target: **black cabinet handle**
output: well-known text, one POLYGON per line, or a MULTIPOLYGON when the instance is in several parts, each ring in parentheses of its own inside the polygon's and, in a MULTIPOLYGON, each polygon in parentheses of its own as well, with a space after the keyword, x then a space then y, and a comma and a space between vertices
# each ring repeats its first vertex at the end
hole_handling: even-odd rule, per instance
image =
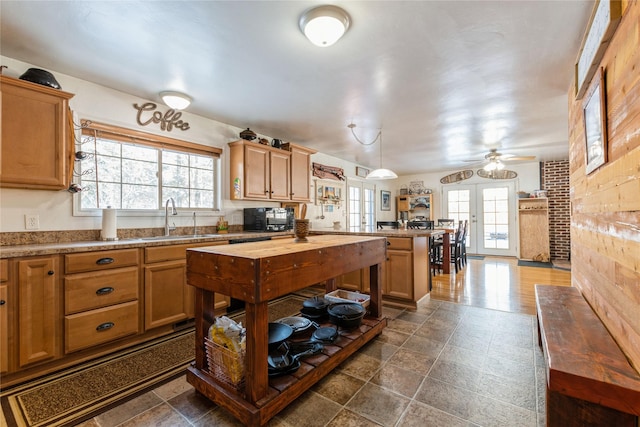
POLYGON ((101 288, 96 291, 96 295, 105 295, 110 293, 114 291, 114 288, 112 287, 104 287, 102 288, 101 288))
POLYGON ((96 327, 96 331, 98 331, 99 332, 108 330, 114 327, 116 323, 112 322, 106 322, 101 324, 96 327))
POLYGON ((388 240, 386 243, 387 246, 390 246, 390 242, 388 240))
POLYGON ((108 258, 109 257, 105 258, 101 258, 96 261, 96 264, 101 265, 109 264, 114 262, 115 260, 112 258, 108 258))
POLYGON ((51 276, 52 275, 54 275, 54 271, 50 270, 52 271, 48 271, 47 274, 51 276))
POLYGON ((7 304, 6 303, 6 301, 4 300, 0 300, 0 306, 7 304))

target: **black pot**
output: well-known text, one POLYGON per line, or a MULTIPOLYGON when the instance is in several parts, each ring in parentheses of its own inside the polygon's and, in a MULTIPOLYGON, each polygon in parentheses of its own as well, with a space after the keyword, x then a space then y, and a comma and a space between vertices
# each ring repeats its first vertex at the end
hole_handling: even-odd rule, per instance
POLYGON ((312 315, 319 316, 326 315, 327 312, 327 308, 331 303, 323 297, 315 296, 309 299, 308 299, 303 302, 303 312, 308 315, 312 315))
POLYGON ((251 130, 249 129, 251 128, 247 128, 246 130, 241 131, 239 135, 242 139, 251 141, 255 139, 256 139, 257 136, 256 133, 251 130))
POLYGON ((331 322, 337 325, 341 328, 348 329, 352 329, 358 327, 366 313, 365 307, 357 303, 337 303, 335 304, 331 304, 327 309, 331 322))
POLYGON ((22 74, 19 78, 20 79, 42 85, 51 87, 55 89, 61 89, 60 84, 56 80, 54 76, 49 72, 45 70, 34 68, 29 68, 26 72, 22 74))
POLYGON ((273 322, 268 324, 268 347, 270 351, 276 349, 293 334, 293 329, 291 326, 281 323, 277 323, 273 322))

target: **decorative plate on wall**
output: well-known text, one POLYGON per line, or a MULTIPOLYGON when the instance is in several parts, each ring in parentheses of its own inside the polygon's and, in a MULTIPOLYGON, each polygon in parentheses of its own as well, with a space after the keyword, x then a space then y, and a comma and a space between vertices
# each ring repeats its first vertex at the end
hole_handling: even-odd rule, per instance
POLYGON ((484 169, 480 169, 476 172, 478 176, 483 178, 494 179, 513 179, 517 177, 517 172, 504 169, 503 170, 485 171, 484 169))
POLYGON ((448 184, 457 182, 465 180, 470 178, 474 175, 472 170, 463 170, 446 176, 440 179, 441 184, 448 184))

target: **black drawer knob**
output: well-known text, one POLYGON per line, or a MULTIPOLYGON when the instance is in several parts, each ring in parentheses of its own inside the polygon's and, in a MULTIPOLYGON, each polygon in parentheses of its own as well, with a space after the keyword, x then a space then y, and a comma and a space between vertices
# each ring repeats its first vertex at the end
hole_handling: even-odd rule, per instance
POLYGON ((106 322, 101 324, 96 327, 96 331, 98 331, 99 332, 108 330, 114 327, 116 323, 112 322, 106 322))
POLYGON ((51 276, 52 275, 54 275, 54 271, 48 271, 47 274, 51 276))
POLYGON ((111 287, 104 287, 102 288, 101 288, 96 291, 96 295, 100 296, 101 295, 105 295, 113 292, 115 288, 111 287))
POLYGON ((107 257, 105 258, 101 258, 96 261, 96 264, 101 265, 109 264, 114 262, 115 260, 112 258, 107 257))
POLYGON ((2 306, 6 304, 6 301, 4 300, 0 300, 0 306, 2 306))

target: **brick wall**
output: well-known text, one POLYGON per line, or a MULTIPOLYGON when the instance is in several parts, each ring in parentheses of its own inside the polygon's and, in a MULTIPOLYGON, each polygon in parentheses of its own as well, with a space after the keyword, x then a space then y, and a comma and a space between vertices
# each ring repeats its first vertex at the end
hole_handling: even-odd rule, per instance
POLYGON ((541 174, 542 188, 546 190, 549 200, 550 254, 552 259, 563 260, 569 260, 571 247, 570 234, 570 198, 569 191, 570 187, 569 174, 569 160, 562 160, 558 161, 549 161, 541 163, 541 174))

